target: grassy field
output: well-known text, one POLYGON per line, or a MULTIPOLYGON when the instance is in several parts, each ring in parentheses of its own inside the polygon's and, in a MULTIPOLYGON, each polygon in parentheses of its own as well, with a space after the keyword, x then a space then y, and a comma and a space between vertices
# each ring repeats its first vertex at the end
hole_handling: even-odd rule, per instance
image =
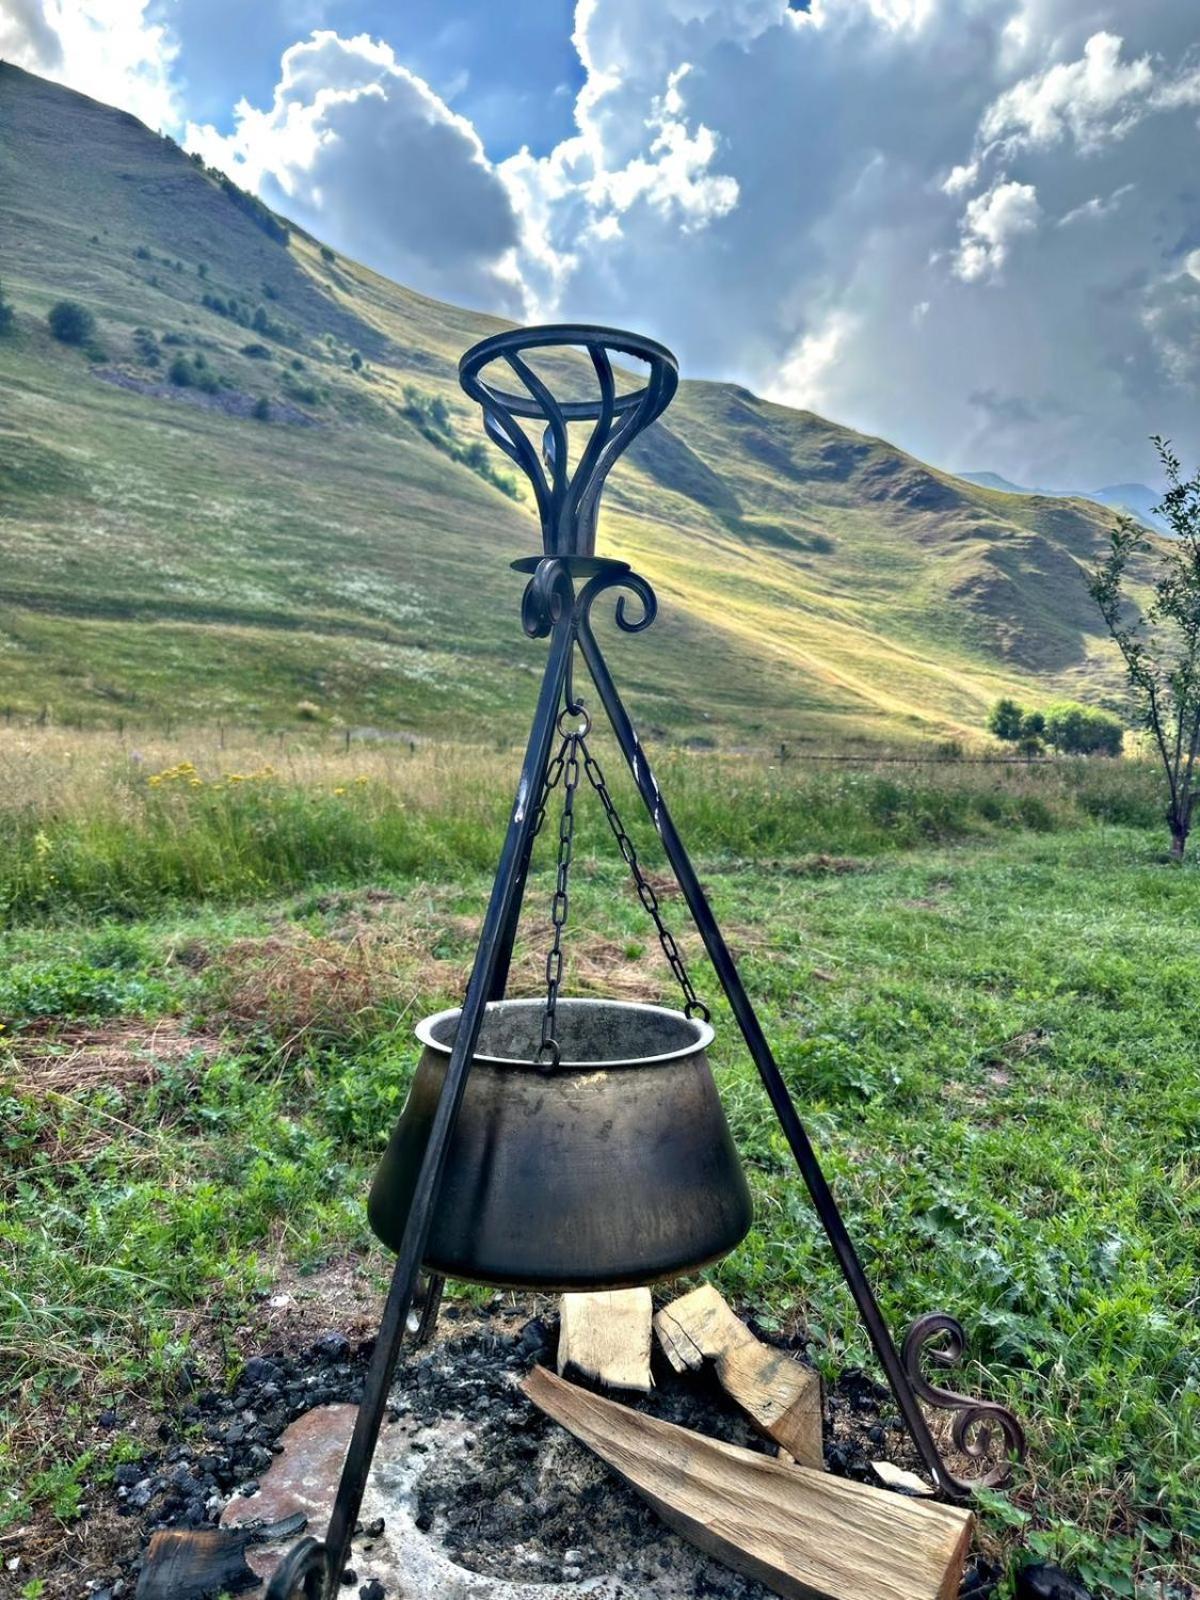
MULTIPOLYGON (((1060 1555, 1107 1595, 1178 1595, 1200 1560, 1200 1345, 1196 1300, 1200 1173, 1196 1161, 1200 876, 1168 867, 1152 778, 1134 763, 836 768, 675 755, 660 770, 893 1323, 945 1306, 969 1326, 975 1360, 961 1386, 1010 1400, 1030 1425, 1030 1468, 1011 1498, 988 1500, 985 1538, 1060 1555)), ((61 1524, 66 1549, 115 1464, 141 1449, 136 1431, 100 1432, 97 1412, 132 1391, 159 1405, 186 1358, 218 1370, 256 1292, 287 1268, 312 1269, 349 1251, 384 1271, 364 1227, 364 1189, 413 1067, 412 1021, 459 995, 513 781, 514 751, 381 745, 342 751, 202 736, 135 750, 91 735, 27 732, 5 738, 0 840, 3 1177, 0 1181, 0 1521, 61 1524)), ((727 1293, 765 1319, 806 1333, 813 1358, 831 1374, 870 1356, 724 1007, 716 1007, 716 1065, 756 1196, 758 1228, 717 1274, 727 1293)), ((670 1000, 668 977, 593 811, 584 806, 567 963, 573 990, 670 1000)), ((550 886, 541 861, 513 985, 535 993, 550 886)), ((689 935, 702 993, 713 985, 689 935)), ((638 828, 645 860, 657 865, 653 837, 638 828)))

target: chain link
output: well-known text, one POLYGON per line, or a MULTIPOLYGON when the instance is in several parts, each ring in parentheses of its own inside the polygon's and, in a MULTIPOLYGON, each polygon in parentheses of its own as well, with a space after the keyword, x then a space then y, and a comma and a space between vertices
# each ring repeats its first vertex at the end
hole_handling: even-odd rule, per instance
POLYGON ((641 903, 653 920, 663 952, 684 994, 686 1015, 707 1021, 711 1018, 708 1008, 699 1000, 675 938, 664 922, 656 892, 642 870, 634 844, 626 831, 614 804, 600 765, 592 755, 584 737, 579 735, 579 744, 583 753, 585 772, 603 807, 611 830, 617 842, 621 855, 629 867, 641 903))
POLYGON ((583 741, 583 732, 577 729, 565 736, 547 775, 547 780, 534 830, 535 837, 542 825, 549 793, 561 780, 564 790, 563 808, 560 814, 556 882, 551 908, 552 940, 545 964, 546 999, 536 1060, 545 1071, 553 1071, 560 1063, 561 1051, 555 1035, 557 1005, 563 973, 562 935, 569 913, 569 875, 573 852, 576 795, 581 774, 579 754, 583 741))

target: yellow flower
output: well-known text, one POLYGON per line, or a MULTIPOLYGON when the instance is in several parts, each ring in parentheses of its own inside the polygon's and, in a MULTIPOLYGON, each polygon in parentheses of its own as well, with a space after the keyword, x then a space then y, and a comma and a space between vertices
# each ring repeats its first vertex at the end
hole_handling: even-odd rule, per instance
POLYGON ((347 793, 345 786, 339 786, 334 788, 333 792, 335 796, 343 796, 347 793))
POLYGON ((368 784, 369 778, 365 775, 358 775, 354 780, 356 785, 361 786, 368 784))
POLYGON ((197 777, 190 778, 190 787, 194 788, 203 787, 204 785, 203 780, 197 777))

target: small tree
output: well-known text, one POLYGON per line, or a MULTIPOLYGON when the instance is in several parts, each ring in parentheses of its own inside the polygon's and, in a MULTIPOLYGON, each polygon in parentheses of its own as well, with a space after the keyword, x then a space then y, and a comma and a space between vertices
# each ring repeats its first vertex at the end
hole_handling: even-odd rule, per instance
POLYGON ((1120 719, 1107 712, 1073 702, 1065 701, 1052 704, 1045 711, 1043 720, 1044 736, 1059 753, 1071 755, 1120 755, 1123 742, 1124 729, 1120 719))
POLYGON ((2 286, 0 286, 0 336, 6 335, 12 330, 15 314, 12 304, 6 300, 3 293, 2 286))
POLYGON ((1165 774, 1168 797, 1166 816, 1171 835, 1173 857, 1178 863, 1184 856, 1192 821, 1195 769, 1200 746, 1200 468, 1190 480, 1181 478, 1181 463, 1164 437, 1152 436, 1169 484, 1157 511, 1167 522, 1175 538, 1168 544, 1152 542, 1143 526, 1126 516, 1119 516, 1107 557, 1091 575, 1088 588, 1122 654, 1126 675, 1141 720, 1150 733, 1165 774), (1135 553, 1154 558, 1153 597, 1144 614, 1131 605, 1127 591, 1128 567, 1135 553))
POLYGON ((72 345, 83 345, 91 341, 95 331, 95 319, 88 309, 74 301, 63 300, 56 303, 49 312, 47 318, 51 333, 58 341, 72 345))
POLYGON ((1011 698, 1001 698, 992 707, 987 719, 987 728, 999 739, 1006 742, 1015 742, 1022 736, 1023 711, 1021 706, 1011 698))

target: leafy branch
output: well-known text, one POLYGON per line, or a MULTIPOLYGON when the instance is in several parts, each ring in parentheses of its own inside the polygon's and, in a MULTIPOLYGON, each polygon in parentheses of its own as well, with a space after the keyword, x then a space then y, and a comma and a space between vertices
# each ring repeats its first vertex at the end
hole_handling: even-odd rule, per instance
POLYGON ((1168 792, 1167 817, 1175 860, 1182 860, 1192 824, 1197 757, 1200 753, 1200 470, 1187 480, 1169 441, 1157 435, 1152 438, 1169 485, 1155 511, 1167 521, 1173 537, 1168 544, 1151 540, 1144 528, 1126 515, 1120 517, 1111 535, 1109 553, 1091 575, 1088 589, 1121 653, 1140 722, 1150 731, 1164 773, 1168 792), (1158 561, 1152 599, 1143 614, 1128 597, 1129 564, 1140 555, 1158 561))

